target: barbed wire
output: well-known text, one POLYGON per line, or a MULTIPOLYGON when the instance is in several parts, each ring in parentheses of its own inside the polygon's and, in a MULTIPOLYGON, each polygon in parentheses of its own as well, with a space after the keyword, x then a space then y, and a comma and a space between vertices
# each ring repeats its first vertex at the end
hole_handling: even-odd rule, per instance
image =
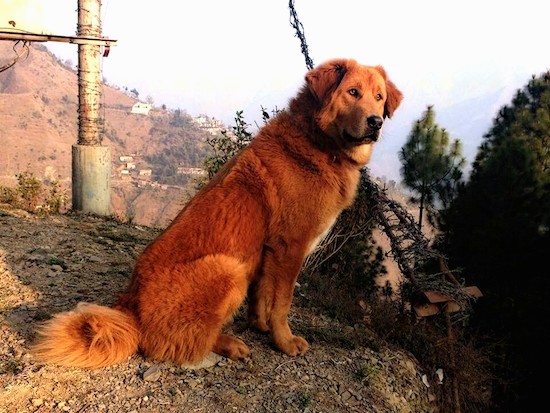
POLYGON ((300 39, 302 55, 303 54, 306 62, 306 66, 309 70, 313 69, 314 65, 313 61, 310 57, 307 43, 305 38, 304 29, 302 24, 299 20, 294 6, 294 0, 289 0, 290 18, 290 23, 297 33, 294 35, 300 39))
POLYGON ((94 70, 85 70, 79 63, 78 72, 79 102, 78 113, 78 123, 79 127, 78 144, 95 146, 101 144, 105 133, 105 123, 104 86, 102 81, 100 80, 101 68, 94 70), (86 97, 82 98, 81 93, 86 97))

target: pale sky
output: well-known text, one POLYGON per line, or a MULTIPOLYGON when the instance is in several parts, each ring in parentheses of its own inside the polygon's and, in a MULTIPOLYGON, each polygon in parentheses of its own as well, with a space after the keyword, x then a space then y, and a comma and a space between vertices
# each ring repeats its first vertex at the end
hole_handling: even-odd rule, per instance
MULTIPOLYGON (((434 104, 437 112, 459 101, 504 88, 514 91, 524 85, 532 75, 550 69, 550 23, 545 0, 506 1, 500 0, 391 0, 379 1, 357 0, 294 0, 295 7, 304 28, 310 54, 315 64, 334 57, 351 57, 364 64, 384 66, 389 76, 404 94, 405 99, 386 129, 386 135, 391 135, 392 123, 409 125, 420 117, 427 104, 434 104)), ((271 109, 284 107, 302 83, 306 68, 299 41, 289 23, 288 0, 204 0, 184 1, 162 0, 103 0, 101 6, 103 35, 117 40, 117 44, 102 61, 103 73, 109 84, 138 90, 141 99, 151 96, 155 105, 184 110, 191 115, 206 114, 232 125, 235 112, 242 109, 248 122, 260 121, 260 106, 271 109)), ((78 0, 0 0, 0 27, 3 23, 1 6, 12 2, 31 3, 43 11, 46 30, 53 34, 74 35, 76 31, 78 0)), ((59 57, 77 62, 77 45, 50 42, 45 45, 59 57)), ((397 136, 391 148, 394 157, 407 136, 397 136)), ((376 151, 371 161, 376 165, 376 151)))

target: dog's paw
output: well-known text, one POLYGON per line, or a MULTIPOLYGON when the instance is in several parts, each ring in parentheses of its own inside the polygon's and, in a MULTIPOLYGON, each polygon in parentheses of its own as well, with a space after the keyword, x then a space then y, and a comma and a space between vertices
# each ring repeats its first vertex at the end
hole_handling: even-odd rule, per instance
POLYGON ((237 338, 231 336, 225 335, 220 335, 214 347, 213 352, 228 358, 232 360, 236 360, 245 358, 250 355, 250 350, 246 344, 241 340, 237 338))
POLYGON ((303 354, 309 349, 309 345, 307 341, 303 338, 299 336, 290 336, 289 340, 281 341, 276 343, 279 349, 286 354, 292 356, 303 354))
POLYGON ((248 346, 242 341, 238 339, 235 339, 236 343, 230 348, 226 357, 227 357, 233 360, 243 359, 249 356, 250 354, 250 350, 248 346))

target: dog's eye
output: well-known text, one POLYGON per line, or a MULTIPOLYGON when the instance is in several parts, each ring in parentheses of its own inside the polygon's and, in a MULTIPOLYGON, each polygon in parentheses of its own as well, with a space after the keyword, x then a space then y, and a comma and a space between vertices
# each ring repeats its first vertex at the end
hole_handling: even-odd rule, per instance
POLYGON ((353 88, 351 89, 349 89, 348 92, 351 96, 358 97, 359 95, 359 91, 357 89, 353 88))
POLYGON ((383 99, 383 98, 382 94, 378 93, 375 97, 376 100, 379 101, 383 99))

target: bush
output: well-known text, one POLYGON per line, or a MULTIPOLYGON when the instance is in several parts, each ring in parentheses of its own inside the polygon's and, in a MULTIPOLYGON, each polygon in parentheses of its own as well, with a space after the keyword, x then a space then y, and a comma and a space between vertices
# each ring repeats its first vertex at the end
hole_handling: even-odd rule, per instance
POLYGON ((62 189, 58 181, 51 181, 49 191, 42 205, 37 206, 37 212, 44 214, 60 213, 64 208, 68 200, 68 196, 62 189))
MULTIPOLYGON (((205 168, 208 174, 208 179, 212 178, 223 165, 243 148, 249 144, 252 139, 252 134, 247 129, 248 125, 243 118, 243 111, 236 111, 235 126, 232 127, 233 133, 223 130, 221 136, 217 135, 207 139, 207 143, 213 150, 213 155, 207 158, 204 163, 205 168)), ((268 117, 264 111, 264 121, 267 121, 268 117)))
POLYGON ((0 201, 29 212, 47 215, 54 213, 60 213, 64 208, 68 199, 67 195, 60 185, 58 181, 52 181, 46 184, 42 183, 32 172, 23 172, 16 175, 18 183, 16 188, 0 187, 0 201))
POLYGON ((29 211, 34 211, 37 207, 42 189, 42 183, 30 172, 24 172, 17 175, 18 185, 16 191, 17 195, 16 204, 19 208, 29 211))

